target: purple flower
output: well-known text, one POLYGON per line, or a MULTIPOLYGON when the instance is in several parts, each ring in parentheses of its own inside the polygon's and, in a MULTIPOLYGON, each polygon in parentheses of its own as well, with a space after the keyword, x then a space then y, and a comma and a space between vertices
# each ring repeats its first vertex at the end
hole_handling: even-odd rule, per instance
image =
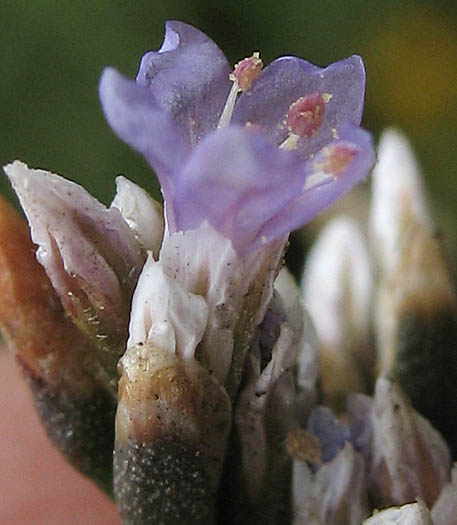
POLYGON ((205 221, 230 240, 239 254, 247 253, 284 236, 302 225, 367 175, 374 161, 374 154, 370 135, 359 127, 363 106, 365 74, 361 58, 354 56, 322 69, 296 57, 280 57, 261 72, 261 62, 257 54, 240 62, 233 72, 220 49, 205 35, 191 26, 178 22, 167 22, 164 42, 159 51, 147 53, 142 59, 136 81, 128 80, 113 69, 104 70, 100 85, 100 96, 108 122, 120 137, 145 156, 159 177, 166 204, 167 222, 170 233, 198 228, 205 221))

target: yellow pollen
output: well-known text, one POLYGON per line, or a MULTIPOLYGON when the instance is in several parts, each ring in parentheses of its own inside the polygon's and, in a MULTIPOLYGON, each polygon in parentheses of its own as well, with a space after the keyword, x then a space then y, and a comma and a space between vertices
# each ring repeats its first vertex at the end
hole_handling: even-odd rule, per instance
POLYGON ((296 149, 300 136, 291 132, 292 133, 289 133, 285 140, 280 144, 279 148, 287 151, 291 151, 296 149))
POLYGON ((320 441, 317 437, 303 429, 298 428, 288 432, 285 442, 285 447, 289 455, 294 459, 300 461, 306 461, 312 464, 317 465, 321 464, 322 460, 322 453, 320 441))
POLYGON ((332 99, 333 95, 329 93, 324 93, 323 95, 322 93, 322 98, 325 104, 326 103, 327 103, 332 99))

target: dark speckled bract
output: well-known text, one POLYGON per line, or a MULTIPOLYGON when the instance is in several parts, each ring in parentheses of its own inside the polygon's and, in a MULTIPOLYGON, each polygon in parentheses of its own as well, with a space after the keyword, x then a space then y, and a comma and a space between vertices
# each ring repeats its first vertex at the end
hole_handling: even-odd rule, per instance
POLYGON ((163 437, 148 443, 136 443, 131 440, 116 449, 114 457, 114 468, 115 490, 123 524, 128 525, 172 525, 177 524, 186 525, 211 524, 214 520, 214 495, 204 471, 200 454, 197 450, 174 438, 163 437))

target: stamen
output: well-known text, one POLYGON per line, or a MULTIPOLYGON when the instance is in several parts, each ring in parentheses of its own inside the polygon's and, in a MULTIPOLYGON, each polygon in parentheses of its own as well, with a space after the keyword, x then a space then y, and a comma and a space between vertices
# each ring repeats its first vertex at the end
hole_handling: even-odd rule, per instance
POLYGON ((279 148, 284 150, 289 151, 296 149, 300 136, 293 133, 289 133, 289 134, 285 140, 280 144, 279 148))
POLYGON ((229 94, 218 124, 218 128, 228 126, 231 120, 237 97, 239 93, 249 91, 254 81, 261 72, 263 65, 262 61, 258 52, 254 52, 252 56, 242 60, 236 64, 232 73, 230 73, 229 77, 233 84, 229 94))
POLYGON ((321 163, 321 168, 325 173, 330 174, 335 178, 338 178, 347 168, 353 160, 357 152, 357 150, 352 146, 348 144, 334 144, 336 145, 331 145, 323 149, 324 160, 321 163))
POLYGON ((304 188, 305 192, 306 191, 312 188, 323 185, 330 182, 334 181, 336 179, 330 174, 328 174, 322 171, 318 171, 320 172, 313 173, 307 176, 304 188))
POLYGON ((290 132, 285 140, 280 146, 281 149, 290 150, 296 149, 299 138, 311 138, 315 136, 324 121, 325 113, 325 104, 329 102, 333 95, 326 93, 322 94, 316 93, 312 93, 298 99, 290 105, 284 124, 290 132))
POLYGON ((238 82, 239 89, 244 92, 249 91, 254 81, 260 73, 263 67, 262 61, 258 52, 255 52, 251 57, 245 58, 236 64, 234 70, 230 75, 230 80, 238 82))
POLYGON ((286 126, 290 132, 302 137, 311 138, 316 134, 324 119, 325 111, 325 102, 321 94, 317 93, 313 93, 300 98, 291 105, 286 117, 286 126))
POLYGON ((240 89, 237 81, 235 80, 231 88, 218 124, 218 128, 222 128, 228 126, 230 123, 235 105, 236 104, 237 96, 240 91, 240 89))
POLYGON ((336 144, 334 145, 323 148, 321 152, 322 157, 314 163, 315 172, 307 177, 304 189, 307 190, 336 180, 344 173, 351 163, 358 151, 353 147, 347 144, 336 144))

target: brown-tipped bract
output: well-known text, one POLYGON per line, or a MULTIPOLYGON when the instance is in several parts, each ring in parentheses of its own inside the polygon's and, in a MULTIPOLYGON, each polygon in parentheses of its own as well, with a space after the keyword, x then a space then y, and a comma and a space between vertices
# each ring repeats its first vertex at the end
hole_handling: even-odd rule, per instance
POLYGON ((115 493, 124 523, 135 525, 154 523, 210 524, 214 517, 218 484, 224 458, 227 439, 231 426, 231 403, 223 387, 194 359, 182 360, 150 344, 129 347, 121 362, 121 377, 119 387, 119 403, 116 418, 116 438, 114 462, 114 481, 115 493))

